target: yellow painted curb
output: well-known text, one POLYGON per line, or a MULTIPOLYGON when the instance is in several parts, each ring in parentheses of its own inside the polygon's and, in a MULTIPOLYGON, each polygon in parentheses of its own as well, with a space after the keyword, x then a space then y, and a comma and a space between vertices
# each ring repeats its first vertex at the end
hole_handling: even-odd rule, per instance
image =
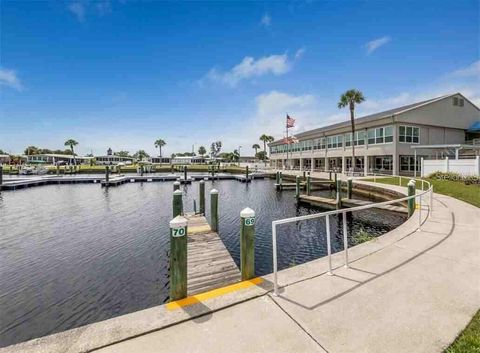
POLYGON ((244 281, 220 288, 198 294, 182 299, 165 304, 168 310, 175 310, 187 306, 199 303, 203 301, 227 294, 229 293, 248 288, 263 282, 263 278, 258 277, 251 280, 244 281))

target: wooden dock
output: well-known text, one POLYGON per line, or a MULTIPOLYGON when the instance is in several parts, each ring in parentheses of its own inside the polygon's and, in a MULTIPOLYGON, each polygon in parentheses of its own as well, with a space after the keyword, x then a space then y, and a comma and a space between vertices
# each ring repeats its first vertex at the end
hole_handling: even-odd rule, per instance
POLYGON ((187 267, 187 291, 189 296, 235 283, 241 281, 241 274, 239 269, 217 233, 212 231, 205 217, 201 215, 185 215, 188 220, 187 267))
MULTIPOLYGON (((311 183, 311 190, 318 190, 329 189, 335 186, 335 182, 331 180, 312 180, 311 183)), ((294 182, 289 182, 287 183, 283 182, 280 184, 275 183, 275 188, 278 190, 292 190, 296 189, 296 183, 294 182)), ((306 183, 307 182, 304 181, 300 182, 300 189, 306 190, 306 183)))
MULTIPOLYGON (((333 210, 337 208, 336 200, 317 196, 301 195, 300 194, 299 201, 310 205, 324 208, 333 210)), ((360 206, 368 205, 376 203, 376 202, 367 201, 363 200, 342 198, 341 202, 342 208, 348 208, 360 206)), ((383 205, 374 207, 376 208, 390 211, 404 213, 408 213, 408 209, 405 207, 394 205, 383 205)))
POLYGON ((149 174, 143 175, 130 174, 120 175, 110 175, 108 185, 103 174, 96 176, 68 175, 49 175, 29 177, 17 177, 10 180, 6 177, 0 186, 0 190, 13 190, 44 185, 65 184, 88 183, 98 183, 104 186, 118 186, 126 183, 141 182, 157 182, 174 181, 178 180, 183 184, 189 184, 194 181, 205 180, 236 180, 240 182, 250 182, 254 179, 265 179, 269 174, 261 173, 251 173, 247 179, 244 175, 222 174, 213 176, 209 174, 197 174, 188 176, 186 182, 182 176, 173 174, 159 175, 153 175, 149 174))

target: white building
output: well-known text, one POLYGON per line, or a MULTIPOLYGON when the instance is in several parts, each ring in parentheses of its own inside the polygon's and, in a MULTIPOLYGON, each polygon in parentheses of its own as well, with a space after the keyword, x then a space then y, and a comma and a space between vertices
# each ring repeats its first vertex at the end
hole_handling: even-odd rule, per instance
MULTIPOLYGON (((420 157, 434 157, 439 150, 424 148, 417 154, 411 146, 420 145, 461 144, 468 143, 468 129, 480 121, 480 109, 459 93, 455 93, 404 106, 355 119, 355 135, 354 139, 356 169, 365 172, 377 172, 409 175, 420 170, 420 157)), ((337 170, 343 172, 351 170, 352 162, 352 138, 350 120, 340 123, 323 127, 297 134, 298 143, 288 144, 282 139, 269 143, 270 151, 271 165, 277 168, 309 170, 337 170)))

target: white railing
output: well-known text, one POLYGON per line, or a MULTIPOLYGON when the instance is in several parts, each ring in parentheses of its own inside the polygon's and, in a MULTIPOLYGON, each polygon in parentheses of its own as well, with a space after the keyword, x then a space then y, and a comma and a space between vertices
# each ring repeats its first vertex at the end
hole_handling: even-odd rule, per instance
MULTIPOLYGON (((408 178, 411 180, 417 180, 421 181, 421 189, 418 194, 416 190, 414 195, 388 201, 371 204, 349 208, 330 211, 314 214, 283 219, 272 221, 272 237, 274 281, 274 295, 278 296, 278 274, 277 251, 277 235, 276 228, 278 225, 301 221, 317 219, 325 216, 326 222, 327 247, 328 265, 329 265, 328 274, 332 274, 331 246, 330 227, 330 216, 342 214, 343 222, 344 262, 344 267, 349 268, 348 251, 348 244, 347 229, 346 214, 349 212, 354 212, 393 204, 418 198, 418 231, 421 231, 422 221, 422 197, 428 195, 428 209, 430 216, 433 209, 433 187, 429 181, 417 178, 408 178), (425 184, 427 184, 427 190, 424 189, 425 184)), ((399 177, 401 186, 402 176, 397 176, 373 174, 375 183, 377 178, 394 177, 399 177)))

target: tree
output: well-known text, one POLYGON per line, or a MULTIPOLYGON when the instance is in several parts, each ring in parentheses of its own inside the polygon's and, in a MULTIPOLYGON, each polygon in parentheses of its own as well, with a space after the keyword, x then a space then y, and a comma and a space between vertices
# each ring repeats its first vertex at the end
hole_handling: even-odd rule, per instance
POLYGON ((144 161, 143 160, 150 157, 148 153, 143 150, 139 150, 132 156, 136 159, 140 161, 144 161))
POLYGON ((221 141, 217 141, 212 143, 210 148, 211 152, 211 156, 212 158, 216 158, 220 152, 222 147, 222 143, 221 141))
MULTIPOLYGON (((267 155, 266 146, 266 144, 274 141, 274 139, 273 137, 269 135, 264 134, 262 135, 261 135, 259 139, 263 142, 264 147, 264 151, 265 155, 267 155)), ((265 161, 264 159, 265 163, 266 163, 266 158, 265 161)))
POLYGON ((252 147, 255 151, 255 156, 257 156, 257 152, 259 148, 260 150, 260 146, 257 144, 253 144, 252 147))
POLYGON ((1 149, 0 150, 0 154, 8 154, 5 152, 1 149))
POLYGON ((351 143, 352 149, 352 164, 353 172, 355 172, 355 146, 354 148, 355 142, 355 132, 354 115, 355 105, 362 103, 365 99, 362 92, 358 90, 352 89, 345 92, 345 93, 340 96, 340 100, 338 103, 338 108, 340 109, 348 106, 350 111, 350 115, 352 135, 351 143))
POLYGON ((76 161, 75 157, 74 146, 78 145, 78 142, 73 139, 68 139, 70 140, 65 141, 64 145, 70 147, 71 153, 73 155, 74 163, 76 166, 76 161))
POLYGON ((114 152, 115 157, 116 156, 123 157, 130 157, 129 151, 117 151, 119 152, 114 152))
POLYGON ((25 149, 24 154, 27 155, 33 155, 38 154, 39 149, 35 146, 29 146, 25 149))
POLYGON ((266 161, 268 159, 267 154, 265 151, 262 151, 258 152, 256 156, 259 160, 266 161))
POLYGON ((154 145, 156 145, 154 146, 159 148, 159 156, 161 159, 162 155, 162 150, 161 152, 162 147, 166 145, 166 142, 162 139, 157 139, 154 144, 154 145))
POLYGON ((203 158, 201 159, 204 159, 204 156, 206 153, 207 152, 204 146, 200 146, 198 150, 199 155, 203 158))

